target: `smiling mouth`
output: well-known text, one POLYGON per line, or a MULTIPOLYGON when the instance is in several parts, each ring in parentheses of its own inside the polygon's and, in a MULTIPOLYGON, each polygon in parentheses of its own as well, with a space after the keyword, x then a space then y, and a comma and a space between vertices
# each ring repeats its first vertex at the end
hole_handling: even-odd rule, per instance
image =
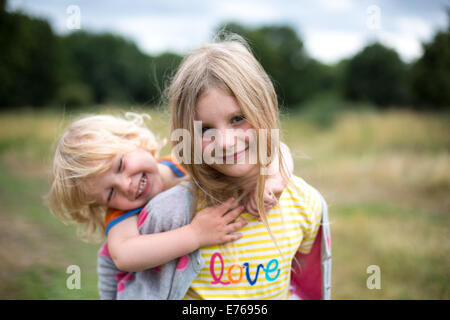
POLYGON ((144 192, 146 189, 147 183, 147 179, 148 179, 146 174, 144 172, 141 178, 138 191, 136 196, 135 199, 139 198, 144 192))
POLYGON ((248 147, 243 150, 234 153, 229 155, 224 155, 223 158, 224 163, 229 163, 230 161, 234 161, 231 163, 233 163, 250 148, 248 147))

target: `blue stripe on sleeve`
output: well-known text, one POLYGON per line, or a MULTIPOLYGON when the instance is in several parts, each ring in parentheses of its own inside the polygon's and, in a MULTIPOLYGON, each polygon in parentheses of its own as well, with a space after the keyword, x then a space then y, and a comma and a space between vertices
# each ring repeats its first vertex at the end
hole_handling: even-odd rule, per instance
POLYGON ((161 163, 167 165, 178 177, 183 177, 185 176, 183 172, 176 167, 176 165, 171 162, 166 160, 163 160, 158 163, 161 163))
POLYGON ((108 232, 113 226, 127 218, 139 213, 143 208, 138 208, 127 212, 120 216, 114 219, 106 226, 105 230, 105 234, 106 236, 108 232))

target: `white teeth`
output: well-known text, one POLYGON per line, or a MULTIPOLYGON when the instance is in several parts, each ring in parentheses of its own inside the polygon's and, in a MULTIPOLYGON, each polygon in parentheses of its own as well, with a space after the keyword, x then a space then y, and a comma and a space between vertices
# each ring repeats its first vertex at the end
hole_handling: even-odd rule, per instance
POLYGON ((147 179, 146 175, 144 175, 141 180, 139 189, 138 194, 136 198, 137 198, 141 195, 144 190, 146 183, 147 179))

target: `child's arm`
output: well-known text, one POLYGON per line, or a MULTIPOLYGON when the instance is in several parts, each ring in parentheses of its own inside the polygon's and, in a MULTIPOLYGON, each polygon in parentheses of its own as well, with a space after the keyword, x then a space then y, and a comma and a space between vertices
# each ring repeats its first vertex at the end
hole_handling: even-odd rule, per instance
MULTIPOLYGON (((287 180, 281 175, 280 170, 278 164, 278 156, 273 160, 269 167, 269 174, 266 178, 264 193, 264 198, 263 198, 266 211, 270 210, 278 201, 284 189, 285 189, 289 179, 293 173, 294 168, 293 159, 290 150, 287 145, 281 142, 280 148, 284 162, 284 165, 287 171, 287 180)), ((248 197, 245 206, 248 212, 256 216, 259 216, 257 206, 257 196, 256 191, 248 197)))
POLYGON ((174 259, 190 253, 203 246, 227 243, 239 239, 243 235, 232 233, 245 225, 247 221, 243 219, 233 222, 243 210, 242 206, 236 208, 230 211, 234 199, 230 199, 219 206, 206 208, 196 214, 191 223, 182 227, 165 232, 141 235, 138 230, 137 223, 137 216, 130 217, 117 224, 109 230, 107 238, 109 251, 114 262, 118 269, 123 271, 132 272, 152 268, 166 263, 174 259))

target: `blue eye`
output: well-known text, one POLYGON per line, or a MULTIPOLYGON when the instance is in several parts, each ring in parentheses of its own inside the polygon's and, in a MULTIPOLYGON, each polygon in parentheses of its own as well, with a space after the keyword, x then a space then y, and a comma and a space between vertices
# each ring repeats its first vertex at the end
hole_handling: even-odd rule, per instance
POLYGON ((231 121, 232 123, 236 123, 244 120, 246 118, 242 115, 237 116, 233 117, 231 121))

